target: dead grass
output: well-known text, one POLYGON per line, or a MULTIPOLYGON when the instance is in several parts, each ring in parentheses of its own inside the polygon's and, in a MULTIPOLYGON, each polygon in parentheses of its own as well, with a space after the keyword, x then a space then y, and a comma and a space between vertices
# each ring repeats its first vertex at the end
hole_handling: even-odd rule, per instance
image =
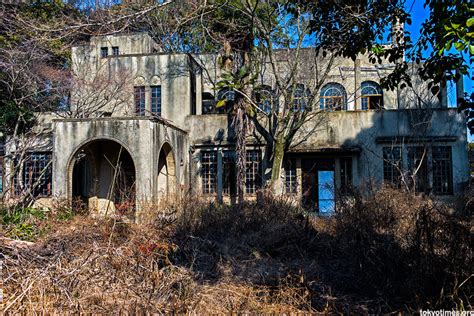
POLYGON ((93 219, 80 214, 67 221, 53 221, 49 233, 37 240, 33 246, 20 247, 0 241, 0 249, 3 254, 3 310, 7 313, 121 313, 225 313, 236 312, 259 313, 292 313, 303 312, 336 313, 383 313, 401 311, 413 312, 421 308, 470 309, 472 300, 472 238, 469 231, 472 226, 471 218, 449 215, 442 206, 432 201, 384 189, 369 200, 355 194, 341 202, 340 212, 332 219, 311 218, 284 198, 278 198, 262 193, 256 201, 237 207, 218 205, 193 197, 161 207, 147 225, 137 225, 118 221, 93 219))

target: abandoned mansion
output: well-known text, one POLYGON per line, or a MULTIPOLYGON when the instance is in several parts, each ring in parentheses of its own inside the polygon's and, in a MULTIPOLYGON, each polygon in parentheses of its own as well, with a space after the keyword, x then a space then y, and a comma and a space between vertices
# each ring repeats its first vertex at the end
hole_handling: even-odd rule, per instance
MULTIPOLYGON (((154 205, 164 198, 192 193, 227 202, 234 201, 236 194, 236 166, 234 114, 229 105, 235 96, 234 92, 217 84, 222 76, 221 55, 165 54, 148 34, 139 33, 92 37, 89 43, 72 48, 73 83, 67 106, 58 111, 38 113, 35 137, 23 141, 25 158, 16 177, 10 177, 19 145, 6 142, 2 145, 0 189, 4 199, 14 199, 17 192, 25 189, 39 201, 45 204, 56 198, 79 199, 91 208, 99 211, 120 209, 126 202, 135 209, 138 219, 145 210, 144 205, 154 205), (226 100, 226 105, 219 104, 222 99, 226 100)), ((271 130, 282 111, 292 111, 304 120, 295 131, 290 145, 285 148, 277 193, 290 196, 308 210, 325 214, 335 211, 337 195, 345 188, 354 187, 367 192, 388 184, 400 187, 411 186, 418 192, 446 198, 461 194, 469 179, 469 169, 465 115, 455 108, 449 107, 445 89, 434 96, 413 72, 413 88, 381 89, 380 80, 394 68, 392 63, 372 64, 364 54, 355 60, 318 55, 310 48, 296 52, 289 50, 276 50, 271 61, 264 62, 256 79, 260 88, 255 100, 257 110, 246 142, 245 197, 251 199, 268 184, 272 174, 272 150, 268 150, 261 130, 271 130), (292 95, 278 92, 281 82, 291 82, 292 95)), ((462 94, 462 84, 458 84, 458 94, 462 94)))

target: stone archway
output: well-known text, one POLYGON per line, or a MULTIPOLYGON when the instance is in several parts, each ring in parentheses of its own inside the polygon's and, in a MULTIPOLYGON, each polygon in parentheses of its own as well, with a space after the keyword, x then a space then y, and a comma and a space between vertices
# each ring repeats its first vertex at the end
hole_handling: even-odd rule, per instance
POLYGON ((159 201, 164 198, 168 198, 176 193, 176 167, 175 160, 171 146, 167 143, 164 143, 161 148, 159 155, 158 164, 157 191, 157 196, 159 201))
POLYGON ((111 214, 118 212, 124 215, 134 216, 136 200, 136 173, 135 164, 131 155, 127 149, 121 144, 115 141, 107 139, 95 139, 81 146, 74 154, 69 166, 70 184, 70 189, 71 197, 76 203, 79 201, 90 209, 88 210, 101 214, 111 214))

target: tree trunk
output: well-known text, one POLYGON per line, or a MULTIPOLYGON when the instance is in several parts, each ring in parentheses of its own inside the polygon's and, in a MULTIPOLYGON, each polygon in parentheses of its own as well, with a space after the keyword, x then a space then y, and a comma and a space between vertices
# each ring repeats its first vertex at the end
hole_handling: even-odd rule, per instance
POLYGON ((272 167, 271 186, 273 193, 278 193, 281 186, 281 181, 280 177, 285 151, 285 139, 283 134, 281 134, 275 139, 274 150, 272 167))

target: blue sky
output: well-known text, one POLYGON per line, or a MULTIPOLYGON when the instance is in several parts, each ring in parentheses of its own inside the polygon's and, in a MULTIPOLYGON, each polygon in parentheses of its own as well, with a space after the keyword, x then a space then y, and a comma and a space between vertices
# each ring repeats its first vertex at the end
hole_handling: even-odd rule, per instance
MULTIPOLYGON (((419 37, 422 23, 424 22, 429 15, 429 10, 424 7, 424 0, 407 0, 406 5, 406 9, 411 13, 412 19, 412 24, 404 27, 409 31, 413 41, 415 42, 419 37)), ((470 71, 471 75, 464 77, 464 88, 466 93, 470 94, 473 92, 472 71, 472 66, 470 71)), ((454 87, 448 87, 448 104, 454 107, 456 100, 454 87)), ((469 141, 474 141, 474 137, 469 134, 469 141)), ((469 65, 469 56, 466 56, 466 61, 469 65)))

